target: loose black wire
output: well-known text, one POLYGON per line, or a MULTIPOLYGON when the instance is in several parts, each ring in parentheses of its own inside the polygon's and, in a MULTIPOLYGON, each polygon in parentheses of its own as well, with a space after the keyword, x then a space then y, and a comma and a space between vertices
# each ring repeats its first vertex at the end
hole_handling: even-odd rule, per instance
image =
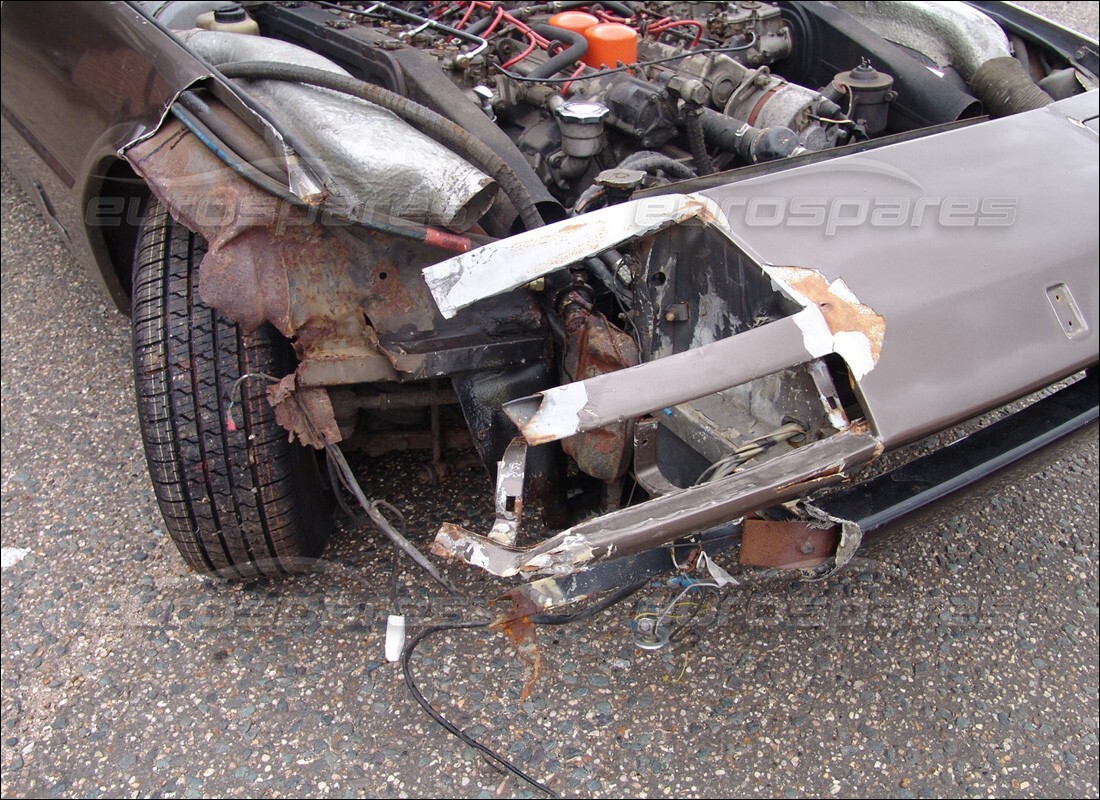
POLYGON ((551 789, 525 772, 503 756, 497 753, 452 723, 433 707, 416 686, 411 669, 411 658, 417 646, 429 637, 441 632, 460 629, 483 629, 488 627, 489 622, 458 622, 430 626, 421 631, 408 641, 402 653, 401 662, 405 683, 413 697, 431 718, 448 732, 478 752, 484 757, 495 763, 533 787, 551 797, 557 796, 551 789))
POLYGON ((537 625, 554 626, 583 621, 621 601, 626 599, 648 584, 650 579, 646 578, 638 582, 620 588, 601 600, 573 613, 556 615, 550 614, 541 614, 533 615, 529 618, 532 623, 537 625))
MULTIPOLYGON (((507 759, 481 743, 449 721, 427 701, 416 685, 411 670, 411 658, 417 646, 432 635, 441 632, 460 629, 483 629, 489 626, 489 622, 459 622, 431 626, 421 631, 407 642, 401 656, 401 662, 405 683, 414 699, 437 724, 493 762, 498 764, 517 777, 551 797, 556 797, 554 792, 507 759)), ((560 615, 540 614, 528 617, 533 624, 551 626, 563 625, 588 619, 632 595, 649 583, 649 578, 620 588, 601 600, 575 612, 560 615)))

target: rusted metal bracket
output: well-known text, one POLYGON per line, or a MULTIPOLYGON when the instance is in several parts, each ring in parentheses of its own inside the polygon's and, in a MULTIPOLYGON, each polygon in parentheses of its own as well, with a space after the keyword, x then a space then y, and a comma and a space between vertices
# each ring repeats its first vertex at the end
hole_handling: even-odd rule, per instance
POLYGON ((806 569, 820 566, 832 557, 838 544, 838 526, 792 520, 779 521, 756 519, 748 519, 744 522, 738 559, 740 564, 765 568, 788 569, 806 569))
POLYGON ((525 550, 509 547, 449 523, 442 525, 431 549, 437 555, 460 559, 502 577, 525 573, 562 574, 572 572, 598 561, 643 551, 737 518, 749 512, 785 502, 841 480, 846 470, 870 461, 881 452, 881 442, 862 424, 852 425, 850 429, 716 481, 691 487, 581 523, 525 550))

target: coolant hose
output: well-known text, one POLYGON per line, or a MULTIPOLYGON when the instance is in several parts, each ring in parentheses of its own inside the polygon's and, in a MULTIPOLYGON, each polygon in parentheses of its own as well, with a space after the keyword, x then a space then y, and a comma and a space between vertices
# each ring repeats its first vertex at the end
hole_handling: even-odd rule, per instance
POLYGON ((639 170, 653 175, 658 171, 663 171, 674 180, 684 180, 697 176, 690 168, 668 156, 652 151, 639 151, 624 158, 619 164, 619 168, 639 170))
POLYGON ((1033 81, 1020 61, 1010 55, 989 59, 976 70, 970 80, 970 85, 991 116, 1000 117, 1044 107, 1055 101, 1033 81))
POLYGON ((515 172, 498 154, 463 128, 428 108, 384 88, 329 71, 291 64, 255 61, 223 64, 218 69, 227 78, 258 80, 276 80, 306 84, 353 96, 387 109, 426 135, 440 142, 474 164, 497 181, 515 207, 527 229, 539 228, 545 223, 529 191, 515 172))
POLYGON ((700 175, 712 174, 715 170, 715 165, 707 150, 702 119, 702 108, 696 107, 686 109, 683 121, 683 125, 696 171, 700 175))
POLYGON ((562 70, 576 63, 586 54, 588 47, 587 39, 580 33, 547 24, 531 24, 531 29, 548 40, 557 40, 568 45, 565 50, 553 56, 530 72, 526 77, 534 79, 550 78, 562 70))

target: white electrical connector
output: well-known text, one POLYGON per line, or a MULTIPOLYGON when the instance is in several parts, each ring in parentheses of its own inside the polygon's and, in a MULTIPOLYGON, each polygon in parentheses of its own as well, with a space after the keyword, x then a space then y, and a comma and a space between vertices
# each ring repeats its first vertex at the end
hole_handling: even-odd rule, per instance
POLYGON ((385 644, 385 656, 388 662, 395 662, 399 660, 404 646, 406 636, 405 619, 404 615, 390 614, 387 621, 385 644))

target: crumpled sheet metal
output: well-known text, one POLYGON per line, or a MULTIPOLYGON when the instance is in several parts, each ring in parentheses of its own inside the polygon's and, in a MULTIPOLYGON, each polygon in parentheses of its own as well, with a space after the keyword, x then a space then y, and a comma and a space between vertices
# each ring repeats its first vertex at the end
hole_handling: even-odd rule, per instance
POLYGON ((523 574, 563 574, 579 570, 594 562, 651 549, 739 517, 751 511, 789 501, 841 480, 847 471, 868 462, 881 454, 881 442, 862 424, 853 424, 849 430, 804 446, 718 481, 694 486, 581 523, 527 549, 508 547, 449 523, 442 525, 431 548, 435 555, 460 559, 501 577, 523 574))
POLYGON ((479 300, 499 294, 644 235, 694 219, 714 226, 756 261, 764 274, 803 309, 793 315, 689 351, 611 373, 567 384, 510 403, 506 410, 531 445, 554 441, 694 399, 834 352, 843 357, 857 382, 874 368, 885 345, 885 319, 858 299, 840 279, 830 283, 815 269, 764 264, 740 239, 717 204, 703 195, 670 194, 624 203, 550 225, 478 248, 424 269, 424 276, 441 313, 446 317, 479 300), (737 363, 720 357, 728 348, 730 356, 752 356, 737 363))
MULTIPOLYGON (((422 246, 397 242, 387 237, 358 238, 339 227, 321 225, 304 210, 277 199, 239 178, 174 119, 153 136, 127 150, 127 160, 178 222, 207 240, 207 251, 199 267, 199 293, 204 303, 236 322, 248 333, 267 321, 295 344, 301 373, 307 374, 315 362, 328 368, 340 359, 376 355, 383 361, 366 321, 428 329, 435 318, 426 289, 420 281, 411 286, 399 279, 396 261, 424 264, 432 255, 422 246), (382 273, 390 274, 386 281, 377 280, 382 273), (377 284, 384 284, 384 290, 373 291, 377 284)), ((329 408, 313 403, 312 412, 320 429, 337 430, 329 408)), ((306 440, 315 439, 306 426, 292 424, 290 429, 306 440)), ((284 411, 283 423, 295 418, 284 411)))
MULTIPOLYGON (((333 188, 341 198, 328 201, 329 206, 344 202, 350 208, 371 210, 418 222, 466 231, 489 209, 496 194, 496 184, 489 176, 385 109, 362 100, 325 89, 281 81, 248 80, 241 85, 268 108, 273 117, 286 128, 295 131, 323 161, 338 185, 333 188)), ((303 48, 278 40, 214 31, 197 30, 178 33, 182 40, 216 66, 245 61, 265 61, 311 67, 343 75, 350 74, 325 58, 303 48)))
POLYGON ((479 300, 509 291, 624 242, 693 218, 709 216, 711 200, 695 195, 672 194, 616 205, 519 234, 425 268, 424 275, 441 314, 450 319, 461 309, 479 300))
POLYGON ((322 388, 297 386, 296 373, 292 373, 268 388, 268 398, 275 411, 276 421, 303 445, 322 450, 328 445, 339 443, 342 439, 328 391, 322 388))

